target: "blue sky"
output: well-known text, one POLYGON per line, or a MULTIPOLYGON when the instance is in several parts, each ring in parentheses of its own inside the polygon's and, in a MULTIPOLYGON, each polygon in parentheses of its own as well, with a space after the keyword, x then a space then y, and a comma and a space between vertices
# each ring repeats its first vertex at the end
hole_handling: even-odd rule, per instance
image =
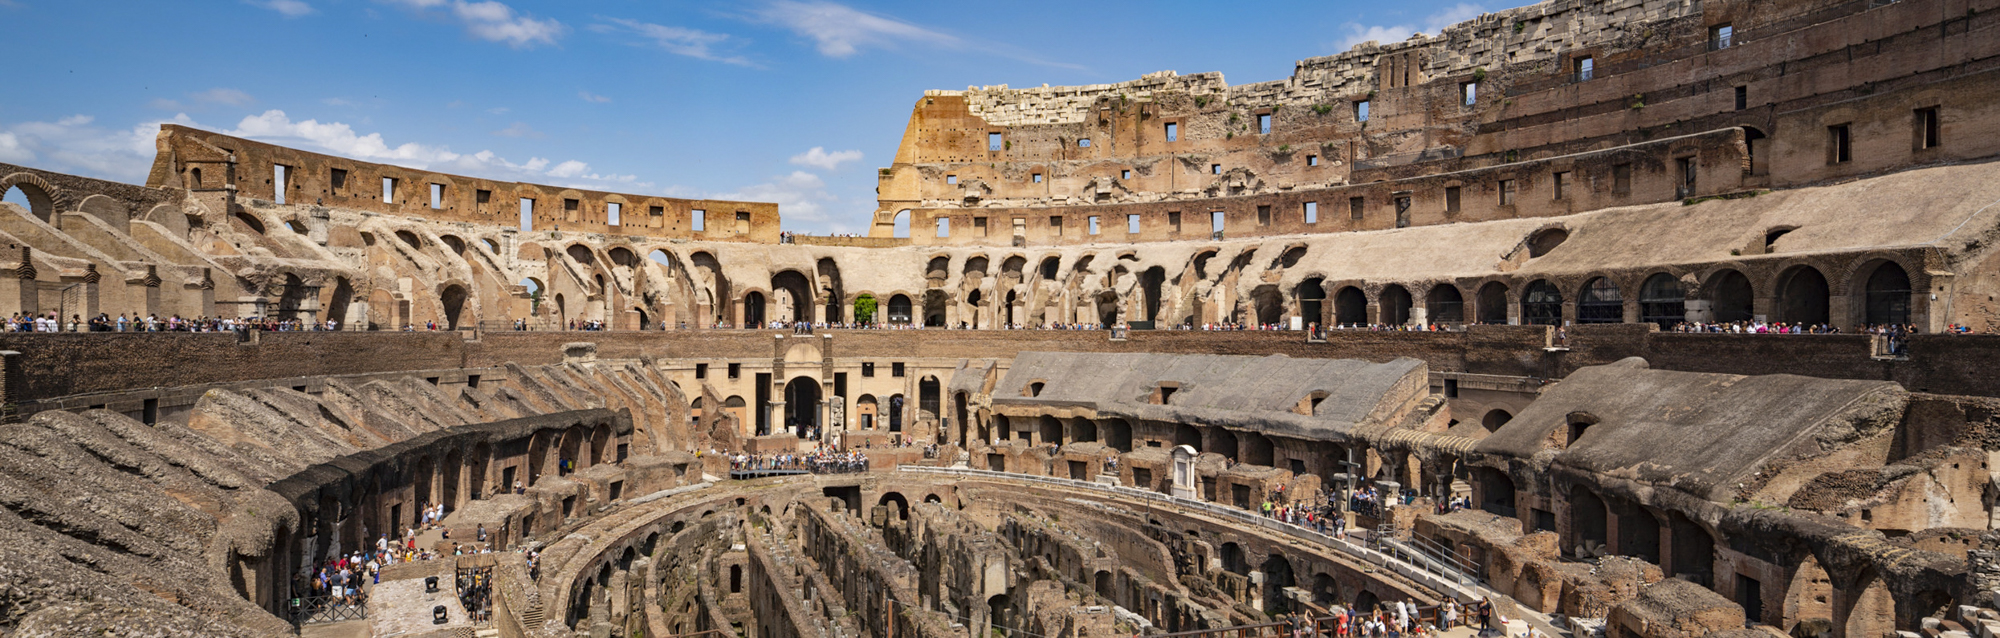
POLYGON ((159 122, 178 122, 314 151, 475 176, 637 193, 779 202, 787 231, 864 233, 874 205, 874 170, 891 162, 912 106, 925 89, 1007 84, 1015 87, 1118 82, 1159 70, 1222 71, 1231 85, 1282 79, 1299 59, 1336 53, 1363 39, 1394 40, 1511 5, 1441 0, 1288 3, 1019 1, 993 4, 792 0, 717 2, 467 0, 0 0, 0 19, 10 26, 0 54, 17 61, 0 104, 0 162, 136 183, 144 180, 159 122))

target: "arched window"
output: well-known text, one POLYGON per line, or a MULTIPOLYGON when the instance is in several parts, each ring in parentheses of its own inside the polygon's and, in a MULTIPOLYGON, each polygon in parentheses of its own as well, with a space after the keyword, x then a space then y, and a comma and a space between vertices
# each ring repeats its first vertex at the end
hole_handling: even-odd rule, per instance
POLYGON ((1713 316, 1713 321, 1723 323, 1748 321, 1753 317, 1754 301, 1754 293, 1750 282, 1746 276, 1736 270, 1725 270, 1711 277, 1711 305, 1713 316))
POLYGON ((1663 329, 1669 329, 1685 320, 1685 293, 1678 279, 1666 273, 1658 273, 1650 277, 1642 284, 1640 304, 1642 321, 1657 324, 1663 329))
POLYGON ((1380 294, 1378 302, 1380 309, 1381 319, 1380 323, 1387 325, 1402 325, 1410 322, 1410 311, 1413 305, 1412 297, 1406 289, 1399 285, 1392 285, 1384 286, 1380 294))
POLYGON ((1808 266, 1799 266, 1787 272, 1779 281, 1779 321, 1789 323, 1820 324, 1828 322, 1829 314, 1829 288, 1826 279, 1818 270, 1808 266))
POLYGON ((1433 287, 1427 295, 1426 304, 1428 321, 1432 323, 1463 323, 1464 317, 1462 296, 1457 286, 1450 284, 1440 284, 1433 287))
POLYGON ((1522 311, 1526 323, 1533 325, 1560 325, 1562 321, 1562 310, 1563 296, 1559 289, 1546 280, 1536 280, 1528 285, 1522 303, 1522 311))
POLYGON ((1343 325, 1359 325, 1368 324, 1365 294, 1357 288, 1349 286, 1341 289, 1335 294, 1335 323, 1343 325))
POLYGON ((1607 278, 1599 277, 1591 280, 1584 286, 1579 301, 1577 319, 1578 323, 1617 323, 1623 321, 1623 306, 1622 297, 1616 284, 1607 278))
POLYGON ((1499 282, 1490 282, 1480 287, 1477 299, 1478 322, 1483 324, 1498 325, 1508 323, 1507 300, 1509 290, 1507 285, 1499 282))
POLYGON ((1883 262, 1869 277, 1866 284, 1866 304, 1865 323, 1871 325, 1910 324, 1911 283, 1906 271, 1895 262, 1883 262))

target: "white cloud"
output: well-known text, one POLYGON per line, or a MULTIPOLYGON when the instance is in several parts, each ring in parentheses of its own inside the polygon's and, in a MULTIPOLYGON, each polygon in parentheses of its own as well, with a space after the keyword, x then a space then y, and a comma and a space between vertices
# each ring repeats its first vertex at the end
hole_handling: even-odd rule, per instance
POLYGON ((821 168, 828 171, 836 169, 839 164, 850 161, 856 161, 862 159, 862 152, 857 150, 838 151, 831 153, 826 152, 823 147, 816 146, 806 152, 791 157, 788 162, 797 165, 821 168))
POLYGON ((516 12, 512 7, 497 1, 468 2, 464 0, 384 0, 393 4, 400 4, 415 10, 428 13, 438 9, 460 22, 471 35, 485 40, 504 43, 515 48, 527 48, 540 44, 554 45, 557 39, 568 32, 568 27, 553 19, 539 20, 516 12))
POLYGON ((232 88, 225 88, 217 87, 204 92, 190 94, 190 97, 199 102, 222 104, 234 106, 245 106, 255 101, 250 95, 243 91, 232 88))
POLYGON ((593 94, 587 91, 579 91, 579 97, 585 101, 595 103, 610 103, 612 99, 605 96, 593 94))
POLYGON ((0 161, 18 164, 22 164, 33 161, 35 157, 34 153, 25 146, 16 134, 10 133, 0 133, 0 161))
POLYGON ((602 33, 630 32, 652 41, 653 45, 674 54, 706 60, 746 66, 757 66, 746 58, 739 56, 728 56, 715 52, 714 47, 727 41, 730 35, 681 27, 646 23, 627 19, 605 18, 610 24, 597 24, 590 26, 591 30, 602 33))
POLYGON ((250 4, 276 11, 289 18, 300 17, 314 13, 315 9, 307 3, 300 0, 245 0, 250 4))
MULTIPOLYGON (((96 126, 94 117, 80 114, 62 118, 54 122, 23 122, 0 127, 0 161, 27 165, 54 171, 134 183, 143 182, 150 168, 155 152, 155 140, 162 120, 145 121, 123 130, 96 126)), ((184 113, 166 121, 183 124, 194 123, 184 113)))
POLYGON ((757 11, 756 16, 762 21, 779 25, 796 33, 813 39, 819 52, 829 57, 846 58, 866 47, 892 48, 899 42, 921 43, 933 45, 956 45, 960 43, 957 37, 931 30, 905 22, 860 11, 847 6, 821 0, 805 2, 796 0, 777 0, 757 11))
POLYGON ((545 136, 543 133, 532 128, 524 122, 516 121, 506 128, 493 132, 493 135, 505 137, 528 138, 540 139, 545 136))
MULTIPOLYGON (((1373 41, 1386 44, 1400 42, 1419 32, 1419 27, 1408 24, 1367 26, 1355 23, 1347 23, 1348 34, 1338 46, 1344 51, 1364 42, 1373 41)), ((1435 34, 1452 25, 1478 17, 1486 12, 1482 5, 1462 3, 1444 9, 1425 18, 1421 32, 1435 34)))
POLYGON ((574 178, 585 174, 589 168, 588 164, 575 160, 569 160, 559 164, 554 168, 548 171, 547 175, 560 178, 574 178))
POLYGON ((321 99, 321 102, 329 106, 355 106, 356 103, 346 98, 334 97, 321 99))
POLYGON ((709 199, 714 199, 777 203, 786 222, 801 222, 824 225, 831 221, 828 215, 827 205, 839 199, 827 192, 825 182, 817 175, 802 171, 795 171, 790 174, 776 177, 771 181, 742 188, 732 192, 709 195, 709 199))

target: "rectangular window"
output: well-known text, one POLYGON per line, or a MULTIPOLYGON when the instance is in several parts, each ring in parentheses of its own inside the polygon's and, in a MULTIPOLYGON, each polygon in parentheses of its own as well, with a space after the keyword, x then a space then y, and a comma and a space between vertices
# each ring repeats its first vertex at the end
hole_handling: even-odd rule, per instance
POLYGON ((1680 183, 1676 197, 1683 199, 1694 195, 1697 173, 1697 166, 1694 156, 1677 158, 1676 163, 1680 183))
POLYGON ((1356 121, 1365 123, 1369 120, 1370 104, 1370 100, 1359 100, 1354 103, 1354 112, 1356 121))
POLYGON ((1063 234, 1063 216, 1049 216, 1049 225, 1052 230, 1053 235, 1060 236, 1063 234))
POLYGON ((1709 50, 1719 50, 1728 48, 1733 45, 1733 27, 1729 23, 1715 26, 1710 29, 1709 50))
POLYGON ((1128 168, 1124 170, 1121 170, 1121 179, 1131 179, 1131 172, 1128 168))
POLYGON ((330 185, 333 190, 337 191, 346 187, 348 171, 344 169, 336 169, 330 170, 330 185))
POLYGON ((1094 236, 1100 234, 1100 220, 1099 216, 1087 216, 1087 234, 1094 236))
POLYGON ((395 203, 394 196, 398 179, 389 177, 382 177, 382 199, 383 203, 395 203))
POLYGON ((1317 221, 1317 202, 1305 202, 1302 206, 1302 215, 1305 224, 1315 224, 1317 221))
POLYGON ((872 362, 863 362, 861 365, 861 376, 871 378, 874 376, 875 368, 875 364, 872 362))
POLYGON ((1169 122, 1164 125, 1166 141, 1170 142, 1174 142, 1178 140, 1178 124, 1169 122))
POLYGON ((1364 211, 1365 201, 1363 197, 1350 197, 1349 201, 1350 205, 1350 220, 1360 220, 1364 219, 1364 211))
POLYGON ((1462 106, 1475 106, 1477 102, 1478 87, 1479 83, 1476 81, 1460 83, 1461 97, 1462 106))
POLYGON ((1613 182, 1613 193, 1622 195, 1631 193, 1632 167, 1630 163, 1613 164, 1612 170, 1613 182))
POLYGON ((695 379, 706 379, 708 364, 704 363, 697 363, 695 366, 695 379))
POLYGON ((988 135, 988 151, 999 151, 1003 149, 1003 134, 991 131, 988 135))
POLYGON ((1079 138, 1077 145, 1080 148, 1090 148, 1092 144, 1090 138, 1079 138))
POLYGON ((1041 173, 1033 173, 1031 177, 1033 183, 1042 183, 1043 177, 1041 173))
POLYGON ((1845 124, 1828 126, 1828 146, 1827 161, 1828 165, 1844 163, 1851 161, 1851 142, 1849 125, 1845 124))
POLYGON ((1319 155, 1308 155, 1306 160, 1307 166, 1319 166, 1319 155))
POLYGON ((1457 186, 1450 186, 1445 188, 1445 207, 1447 213, 1458 213, 1461 209, 1461 187, 1457 186))
POLYGON ((958 179, 956 175, 946 175, 946 183, 949 185, 955 185, 958 183, 958 179))
POLYGON ((1025 218, 1016 217, 1011 219, 1012 227, 1012 235, 1015 237, 1025 237, 1026 222, 1025 218))
POLYGON ((735 230, 737 234, 746 234, 749 232, 750 220, 750 213, 738 210, 735 215, 736 226, 735 230))
POLYGON ((741 378, 741 363, 728 363, 728 378, 733 379, 741 378))
POLYGON ((941 217, 936 219, 936 232, 935 236, 941 238, 947 238, 950 234, 949 225, 950 219, 941 217))
POLYGON ((1168 214, 1168 224, 1170 232, 1177 234, 1181 231, 1181 215, 1180 211, 1170 211, 1168 214))
POLYGON ((433 183, 429 185, 429 206, 433 209, 441 209, 444 197, 445 186, 442 184, 433 183))
POLYGON ((522 198, 519 201, 519 227, 521 231, 531 231, 533 227, 534 199, 522 198))
POLYGON ((1553 184, 1553 199, 1558 200, 1564 199, 1566 194, 1566 188, 1568 184, 1570 173, 1566 171, 1562 171, 1553 173, 1552 186, 1553 184))
POLYGON ((975 217, 973 220, 975 235, 981 237, 985 237, 989 236, 989 231, 986 217, 975 217))
POLYGON ((273 183, 274 201, 279 204, 283 204, 287 203, 288 178, 289 168, 283 165, 277 164, 273 164, 273 183))
POLYGON ((658 217, 664 216, 664 207, 660 206, 650 206, 648 210, 649 216, 658 217))
POLYGON ((1220 233, 1224 231, 1226 226, 1226 217, 1224 211, 1212 211, 1211 217, 1212 232, 1220 233))
POLYGON ((1589 56, 1584 56, 1573 59, 1573 65, 1574 81, 1580 82, 1591 80, 1594 76, 1594 59, 1589 56))
POLYGON ((1127 230, 1128 234, 1140 234, 1140 216, 1137 214, 1127 214, 1127 230))
POLYGON ((1260 134, 1269 134, 1271 131, 1271 114, 1258 114, 1257 119, 1260 134))
POLYGON ((1920 150, 1934 148, 1941 145, 1939 107, 1929 107, 1914 110, 1913 132, 1915 149, 1920 150))
POLYGON ((705 210, 699 209, 691 210, 690 227, 692 232, 701 232, 705 231, 705 210))
POLYGON ((1270 205, 1261 205, 1257 207, 1258 225, 1267 227, 1270 223, 1271 209, 1270 205))
POLYGON ((1516 185, 1514 180, 1509 179, 1505 180, 1499 180, 1498 184, 1499 196, 1499 205, 1504 206, 1513 205, 1516 189, 1516 185))
POLYGON ((482 205, 489 203, 491 199, 492 191, 483 189, 475 189, 475 203, 482 205))
POLYGON ((571 198, 565 198, 563 201, 563 206, 565 213, 577 213, 580 209, 580 200, 571 198))
POLYGON ((1736 86, 1734 89, 1734 104, 1735 110, 1740 111, 1747 109, 1747 86, 1736 86))
POLYGON ((1220 164, 1211 164, 1211 173, 1218 175, 1222 173, 1222 168, 1220 164))
POLYGON ((905 377, 905 364, 902 362, 892 362, 892 377, 905 377))
POLYGON ((607 203, 606 214, 606 224, 614 226, 621 225, 622 209, 622 204, 618 203, 607 203))

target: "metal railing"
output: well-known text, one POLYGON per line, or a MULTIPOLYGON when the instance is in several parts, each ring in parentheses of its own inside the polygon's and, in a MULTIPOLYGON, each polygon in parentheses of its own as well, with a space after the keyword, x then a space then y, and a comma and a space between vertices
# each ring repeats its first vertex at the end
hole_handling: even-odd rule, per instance
POLYGON ((1435 589, 1457 589, 1455 593, 1466 599, 1498 595, 1485 587, 1477 577, 1449 562, 1431 558, 1407 544, 1397 541, 1380 549, 1375 546, 1379 534, 1355 530, 1370 537, 1366 543, 1358 543, 1240 509, 1124 486, 1110 486, 1090 481, 986 470, 913 466, 898 466, 898 471, 944 474, 1042 483, 1061 487, 1113 493, 1121 497, 1149 500, 1269 529, 1334 549, 1368 562, 1382 565, 1420 582, 1435 589))
POLYGON ((327 623, 367 619, 367 605, 365 600, 352 604, 344 603, 344 597, 322 596, 314 597, 293 598, 291 606, 291 617, 294 625, 301 625, 327 623))

